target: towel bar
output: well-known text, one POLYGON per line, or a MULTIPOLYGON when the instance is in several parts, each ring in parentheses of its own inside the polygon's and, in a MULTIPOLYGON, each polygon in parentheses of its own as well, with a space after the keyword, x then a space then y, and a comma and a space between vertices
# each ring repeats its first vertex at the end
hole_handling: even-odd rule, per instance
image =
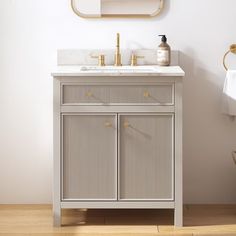
POLYGON ((223 65, 227 72, 228 68, 226 65, 225 61, 227 56, 230 52, 234 54, 236 54, 236 44, 232 44, 229 49, 225 54, 223 58, 223 65))

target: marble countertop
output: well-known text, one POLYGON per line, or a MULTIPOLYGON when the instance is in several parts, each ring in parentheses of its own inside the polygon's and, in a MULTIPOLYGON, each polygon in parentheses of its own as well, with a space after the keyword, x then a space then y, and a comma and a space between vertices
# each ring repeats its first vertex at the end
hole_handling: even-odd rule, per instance
POLYGON ((71 66, 65 65, 67 66, 58 66, 53 69, 52 73, 51 73, 53 77, 60 77, 67 76, 65 77, 78 76, 121 76, 119 77, 126 76, 175 76, 182 77, 186 74, 185 73, 179 66, 170 66, 164 67, 153 65, 155 66, 138 66, 134 67, 128 66, 117 67, 111 66, 102 67, 94 66, 71 66))

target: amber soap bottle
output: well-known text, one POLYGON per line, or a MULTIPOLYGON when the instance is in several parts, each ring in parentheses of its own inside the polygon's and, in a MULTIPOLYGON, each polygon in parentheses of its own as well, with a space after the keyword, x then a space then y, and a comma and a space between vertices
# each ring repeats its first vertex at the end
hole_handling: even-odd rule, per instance
POLYGON ((157 53, 157 64, 160 66, 169 66, 171 61, 171 49, 169 45, 167 43, 167 39, 165 35, 158 35, 162 37, 161 40, 162 41, 160 45, 158 46, 157 53))

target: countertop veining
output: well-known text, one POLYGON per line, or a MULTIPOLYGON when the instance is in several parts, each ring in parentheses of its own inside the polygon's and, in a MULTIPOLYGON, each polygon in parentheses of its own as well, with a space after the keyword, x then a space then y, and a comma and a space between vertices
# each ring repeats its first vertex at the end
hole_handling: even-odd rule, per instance
POLYGON ((185 73, 179 66, 170 66, 166 67, 154 66, 139 66, 133 67, 127 66, 119 67, 109 66, 103 67, 91 66, 85 67, 87 66, 78 66, 74 65, 76 66, 58 66, 54 68, 52 72, 52 76, 56 77, 65 76, 98 76, 121 76, 119 77, 126 76, 177 76, 182 77, 186 74, 185 73), (85 69, 88 68, 90 69, 85 69))

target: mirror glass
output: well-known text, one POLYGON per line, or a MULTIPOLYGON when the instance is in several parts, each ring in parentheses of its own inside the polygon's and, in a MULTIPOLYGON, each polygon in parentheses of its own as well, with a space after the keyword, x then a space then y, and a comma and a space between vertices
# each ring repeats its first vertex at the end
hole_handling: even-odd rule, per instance
POLYGON ((82 17, 92 18, 101 17, 150 17, 155 16, 159 14, 163 8, 164 0, 71 0, 72 8, 76 14, 82 17))

